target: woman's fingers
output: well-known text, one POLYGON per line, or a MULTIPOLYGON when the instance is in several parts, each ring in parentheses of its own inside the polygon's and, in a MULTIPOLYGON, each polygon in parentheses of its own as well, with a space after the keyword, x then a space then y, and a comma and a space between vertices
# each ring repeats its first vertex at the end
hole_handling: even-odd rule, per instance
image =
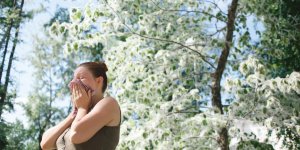
POLYGON ((74 84, 73 91, 72 89, 72 94, 73 102, 77 108, 82 107, 86 109, 89 107, 91 100, 91 91, 85 91, 85 89, 78 84, 74 84))
POLYGON ((82 94, 82 93, 86 92, 85 91, 82 86, 79 86, 78 84, 78 92, 82 94))
POLYGON ((88 90, 87 93, 88 98, 90 101, 91 95, 91 90, 88 90))
POLYGON ((75 85, 75 91, 76 97, 79 95, 78 86, 79 85, 75 85))
POLYGON ((76 107, 77 107, 76 101, 76 97, 75 86, 73 84, 72 93, 72 102, 75 108, 76 107))
POLYGON ((72 90, 71 97, 73 104, 74 102, 74 100, 75 90, 73 85, 72 90))

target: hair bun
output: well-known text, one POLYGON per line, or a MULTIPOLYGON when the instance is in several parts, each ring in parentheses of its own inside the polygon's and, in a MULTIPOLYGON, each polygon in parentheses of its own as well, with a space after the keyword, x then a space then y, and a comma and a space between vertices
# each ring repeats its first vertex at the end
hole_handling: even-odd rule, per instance
POLYGON ((98 62, 97 62, 104 71, 107 72, 108 70, 107 66, 104 61, 100 61, 98 62))

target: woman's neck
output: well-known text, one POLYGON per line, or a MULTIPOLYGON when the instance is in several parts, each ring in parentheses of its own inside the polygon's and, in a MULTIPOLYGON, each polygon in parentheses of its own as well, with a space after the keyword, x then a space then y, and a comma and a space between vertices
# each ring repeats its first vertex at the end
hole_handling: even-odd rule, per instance
POLYGON ((101 100, 104 98, 103 95, 103 93, 98 93, 100 94, 97 94, 93 96, 92 95, 91 108, 92 108, 101 100))

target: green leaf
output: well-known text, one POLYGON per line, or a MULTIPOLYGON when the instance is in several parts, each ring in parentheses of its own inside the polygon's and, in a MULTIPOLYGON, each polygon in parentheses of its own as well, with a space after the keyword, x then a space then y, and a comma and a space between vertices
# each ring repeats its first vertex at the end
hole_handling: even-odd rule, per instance
POLYGON ((208 125, 207 121, 208 120, 204 119, 203 118, 202 123, 205 127, 206 126, 208 125))

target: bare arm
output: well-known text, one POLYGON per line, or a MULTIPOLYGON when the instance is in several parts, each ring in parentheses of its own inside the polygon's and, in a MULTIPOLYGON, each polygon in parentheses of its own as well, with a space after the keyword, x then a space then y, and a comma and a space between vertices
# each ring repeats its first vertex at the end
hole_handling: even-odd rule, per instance
POLYGON ((83 108, 78 108, 78 112, 74 121, 71 126, 70 133, 71 134, 70 139, 72 143, 77 144, 84 142, 90 139, 96 132, 109 123, 114 119, 115 114, 118 114, 118 110, 119 111, 117 102, 112 98, 111 97, 107 97, 97 103, 91 112, 87 113, 87 110, 83 108))
POLYGON ((56 141, 61 134, 71 125, 75 117, 75 114, 71 113, 71 114, 67 116, 64 120, 55 126, 51 128, 44 132, 43 137, 42 135, 42 140, 40 144, 43 150, 54 149, 56 149, 56 141))

